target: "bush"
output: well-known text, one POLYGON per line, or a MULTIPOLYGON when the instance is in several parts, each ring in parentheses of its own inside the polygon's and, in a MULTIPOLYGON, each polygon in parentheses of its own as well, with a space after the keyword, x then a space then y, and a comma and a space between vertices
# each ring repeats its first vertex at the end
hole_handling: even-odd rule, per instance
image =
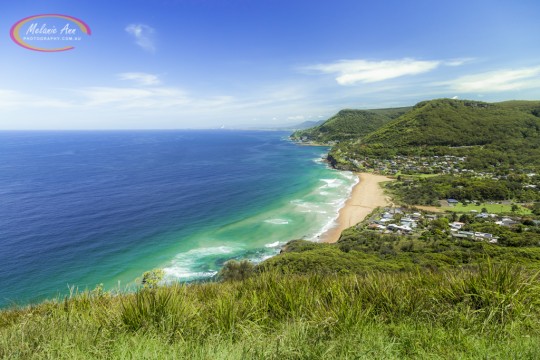
POLYGON ((226 262, 221 270, 218 275, 218 278, 224 281, 237 281, 244 280, 248 278, 253 275, 255 267, 250 261, 246 260, 239 261, 231 260, 226 262))

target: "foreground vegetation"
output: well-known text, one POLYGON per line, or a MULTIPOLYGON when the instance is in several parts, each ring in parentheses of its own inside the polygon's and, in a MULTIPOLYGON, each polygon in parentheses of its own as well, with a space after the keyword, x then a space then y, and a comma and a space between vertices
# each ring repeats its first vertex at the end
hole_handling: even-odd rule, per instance
POLYGON ((176 284, 166 287, 147 287, 133 294, 115 295, 97 290, 28 308, 0 311, 0 357, 12 359, 45 358, 63 359, 158 358, 219 359, 373 359, 442 358, 446 359, 503 358, 540 359, 540 289, 536 273, 513 266, 486 262, 481 265, 459 270, 427 271, 420 270, 390 273, 372 271, 359 275, 316 274, 304 275, 286 274, 284 270, 258 273, 242 281, 188 285, 176 284))

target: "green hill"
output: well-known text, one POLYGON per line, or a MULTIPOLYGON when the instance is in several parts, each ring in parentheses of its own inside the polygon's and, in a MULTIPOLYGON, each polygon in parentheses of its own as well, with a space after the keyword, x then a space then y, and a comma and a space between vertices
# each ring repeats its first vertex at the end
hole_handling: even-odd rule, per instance
POLYGON ((489 103, 465 100, 439 99, 419 103, 410 111, 361 139, 363 144, 383 144, 388 147, 401 146, 468 146, 492 144, 530 144, 540 145, 540 102, 529 102, 521 101, 517 102, 489 103))
POLYGON ((337 168, 356 170, 355 160, 363 161, 367 158, 372 159, 391 159, 398 155, 409 156, 418 156, 451 155, 466 158, 463 168, 479 170, 503 170, 507 172, 519 167, 530 172, 537 172, 540 167, 540 101, 508 101, 497 103, 490 103, 466 100, 438 99, 418 103, 409 111, 366 135, 342 142, 333 148, 329 155, 329 159, 337 168))
POLYGON ((368 134, 376 130, 385 124, 400 116, 410 110, 410 107, 402 108, 380 109, 370 110, 354 110, 348 109, 342 110, 320 125, 309 129, 296 131, 291 137, 296 140, 301 140, 322 143, 326 143, 332 141, 339 141, 358 138, 368 134))

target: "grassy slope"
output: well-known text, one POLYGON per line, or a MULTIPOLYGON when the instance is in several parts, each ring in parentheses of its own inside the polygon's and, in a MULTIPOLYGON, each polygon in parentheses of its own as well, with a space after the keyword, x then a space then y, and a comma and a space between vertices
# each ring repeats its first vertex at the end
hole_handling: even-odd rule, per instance
POLYGON ((295 132, 292 137, 298 139, 305 137, 312 141, 323 143, 330 141, 351 139, 364 136, 403 114, 412 108, 394 108, 390 109, 360 110, 342 110, 322 124, 310 129, 295 132))
POLYGON ((418 271, 390 274, 371 272, 362 276, 348 275, 282 275, 273 272, 261 274, 240 282, 181 285, 141 291, 136 294, 113 296, 99 292, 87 293, 56 303, 45 303, 33 308, 0 312, 0 358, 18 359, 39 358, 70 359, 153 358, 226 359, 416 359, 518 358, 531 359, 540 358, 540 290, 535 275, 517 268, 487 263, 476 269, 432 272, 418 271))

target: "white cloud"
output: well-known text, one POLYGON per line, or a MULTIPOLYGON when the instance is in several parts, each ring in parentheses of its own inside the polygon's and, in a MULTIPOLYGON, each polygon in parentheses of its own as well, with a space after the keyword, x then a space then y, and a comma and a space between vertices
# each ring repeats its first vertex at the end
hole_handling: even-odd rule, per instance
POLYGON ((14 90, 0 89, 0 109, 13 108, 67 108, 72 106, 72 104, 64 100, 47 97, 43 97, 38 95, 31 95, 19 92, 14 90))
POLYGON ((132 81, 138 85, 147 86, 159 85, 161 82, 158 76, 153 74, 134 72, 130 72, 126 73, 121 73, 116 76, 121 80, 125 80, 132 81))
POLYGON ((155 40, 155 29, 147 25, 141 24, 129 24, 124 30, 135 38, 135 43, 140 46, 144 50, 152 53, 156 51, 155 40))
POLYGON ((473 58, 457 58, 459 59, 455 59, 444 61, 444 65, 453 67, 460 66, 464 64, 474 60, 473 58))
POLYGON ((305 116, 301 115, 297 115, 295 116, 291 116, 287 117, 287 120, 304 120, 305 118, 305 116))
POLYGON ((217 111, 220 107, 234 105, 235 99, 230 96, 214 96, 203 98, 198 98, 179 88, 167 87, 138 88, 122 87, 90 87, 78 91, 82 98, 80 103, 84 106, 92 108, 133 109, 156 111, 160 109, 180 109, 186 111, 217 111))
POLYGON ((336 81, 341 85, 353 85, 357 83, 372 83, 409 75, 415 75, 431 71, 441 65, 442 61, 425 61, 406 58, 405 59, 395 60, 374 61, 362 60, 342 60, 328 64, 322 64, 306 67, 305 69, 327 74, 337 74, 336 81))
POLYGON ((119 108, 160 108, 184 105, 191 101, 185 92, 179 89, 173 88, 138 88, 98 87, 89 87, 78 92, 84 97, 84 103, 88 106, 112 105, 119 108))
POLYGON ((440 84, 448 86, 452 90, 466 93, 479 92, 497 92, 517 90, 527 89, 540 86, 540 66, 517 69, 509 69, 499 70, 464 76, 440 84))

